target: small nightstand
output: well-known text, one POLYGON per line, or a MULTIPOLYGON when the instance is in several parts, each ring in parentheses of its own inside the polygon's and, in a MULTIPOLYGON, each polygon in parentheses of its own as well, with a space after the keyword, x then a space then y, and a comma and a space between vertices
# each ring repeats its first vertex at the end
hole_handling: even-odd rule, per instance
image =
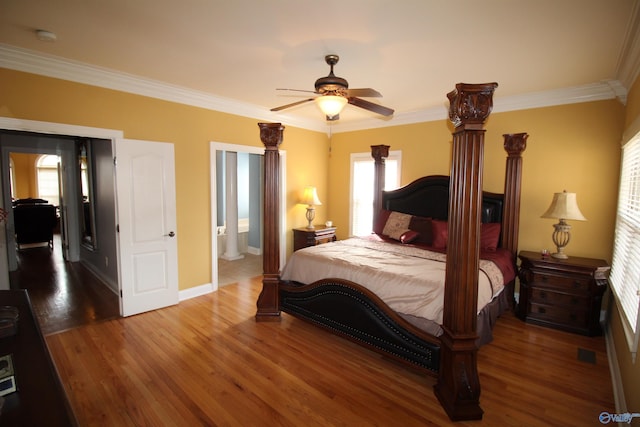
POLYGON ((531 323, 590 336, 602 334, 599 322, 602 296, 606 289, 606 280, 596 280, 596 271, 605 270, 609 267, 605 260, 575 257, 571 257, 565 260, 556 259, 549 256, 543 258, 540 253, 523 251, 519 255, 521 265, 519 273, 520 283, 520 293, 517 314, 521 319, 531 323))
POLYGON ((312 229, 306 228, 297 228, 293 230, 294 238, 294 251, 307 247, 336 240, 336 227, 316 226, 312 229))

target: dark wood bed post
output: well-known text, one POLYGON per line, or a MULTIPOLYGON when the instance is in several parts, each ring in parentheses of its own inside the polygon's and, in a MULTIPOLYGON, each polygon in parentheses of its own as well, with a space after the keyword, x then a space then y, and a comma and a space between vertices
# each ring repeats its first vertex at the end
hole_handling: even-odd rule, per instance
POLYGON ((492 110, 492 95, 498 83, 476 84, 466 84, 458 83, 455 90, 447 95, 450 101, 449 116, 454 125, 449 205, 447 255, 440 366, 438 381, 434 388, 437 397, 450 418, 455 421, 481 419, 484 412, 479 405, 480 387, 477 365, 476 333, 480 242, 479 241, 481 216, 484 137, 485 131, 482 126, 492 110), (477 236, 473 240, 468 236, 477 236))
POLYGON ((256 321, 280 320, 279 296, 278 287, 280 278, 279 273, 280 261, 279 234, 280 176, 280 158, 278 148, 283 139, 284 126, 279 123, 259 123, 261 140, 265 146, 264 163, 264 226, 263 277, 263 287, 257 302, 256 321))
POLYGON ((385 187, 385 159, 389 154, 389 146, 385 145, 377 145, 375 146, 371 146, 371 153, 374 160, 374 180, 373 219, 373 225, 377 224, 379 214, 383 208, 382 203, 382 193, 385 187))
POLYGON ((521 182, 522 178, 522 154, 526 148, 526 142, 529 135, 526 133, 519 133, 517 134, 504 134, 504 148, 508 154, 506 165, 504 196, 504 201, 502 228, 503 232, 502 241, 502 247, 509 250, 513 254, 514 262, 517 255, 519 222, 521 182))

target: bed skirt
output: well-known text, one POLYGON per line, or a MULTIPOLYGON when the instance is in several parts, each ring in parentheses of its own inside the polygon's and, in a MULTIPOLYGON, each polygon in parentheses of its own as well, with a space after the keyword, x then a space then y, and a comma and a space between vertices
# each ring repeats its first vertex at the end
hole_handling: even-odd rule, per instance
MULTIPOLYGON (((514 286, 513 281, 506 285, 502 292, 483 308, 478 315, 477 320, 477 331, 478 337, 476 341, 477 348, 489 343, 493 340, 493 328, 499 316, 508 311, 514 308, 513 292, 514 286)), ((410 315, 400 313, 400 316, 416 327, 434 336, 439 337, 442 333, 442 329, 440 325, 430 320, 410 315)))

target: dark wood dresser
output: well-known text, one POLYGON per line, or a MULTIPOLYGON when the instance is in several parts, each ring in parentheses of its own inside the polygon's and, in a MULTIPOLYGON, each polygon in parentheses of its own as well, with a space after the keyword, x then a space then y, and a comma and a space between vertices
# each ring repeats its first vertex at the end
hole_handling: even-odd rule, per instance
POLYGON ((16 334, 0 338, 0 361, 4 361, 1 382, 5 391, 10 393, 3 396, 4 402, 0 415, 0 426, 45 426, 49 427, 60 426, 76 426, 77 422, 71 410, 38 324, 34 316, 27 292, 18 290, 0 290, 0 306, 12 306, 17 308, 19 312, 16 334), (14 378, 16 391, 10 392, 6 363, 9 354, 13 369, 8 369, 14 378))
POLYGON ((329 242, 336 240, 336 227, 316 226, 312 229, 306 228, 299 228, 293 229, 294 239, 294 251, 307 247, 329 242))
POLYGON ((517 313, 521 319, 531 323, 589 336, 599 335, 602 333, 599 321, 602 296, 607 287, 606 279, 597 279, 601 273, 605 276, 608 265, 606 261, 597 259, 574 257, 562 260, 547 256, 543 258, 540 253, 523 251, 519 255, 521 265, 519 273, 520 283, 520 292, 517 313))

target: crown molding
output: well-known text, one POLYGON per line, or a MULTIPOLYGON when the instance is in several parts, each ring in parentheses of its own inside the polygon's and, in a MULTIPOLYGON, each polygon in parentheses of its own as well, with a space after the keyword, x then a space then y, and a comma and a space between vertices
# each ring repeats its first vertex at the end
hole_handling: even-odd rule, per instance
MULTIPOLYGON (((131 93, 269 122, 274 120, 273 113, 265 108, 165 83, 61 58, 50 56, 0 43, 0 67, 131 93)), ((625 104, 628 86, 616 80, 608 80, 592 84, 494 99, 493 112, 502 112, 618 98, 625 104)), ((277 121, 287 125, 320 132, 335 133, 403 125, 447 119, 448 113, 445 104, 441 106, 423 109, 410 112, 399 112, 389 119, 374 118, 351 122, 326 123, 314 120, 301 119, 290 114, 278 114, 277 121)), ((638 41, 639 37, 635 37, 634 50, 640 52, 638 41)), ((635 66, 635 75, 639 67, 635 66)))

